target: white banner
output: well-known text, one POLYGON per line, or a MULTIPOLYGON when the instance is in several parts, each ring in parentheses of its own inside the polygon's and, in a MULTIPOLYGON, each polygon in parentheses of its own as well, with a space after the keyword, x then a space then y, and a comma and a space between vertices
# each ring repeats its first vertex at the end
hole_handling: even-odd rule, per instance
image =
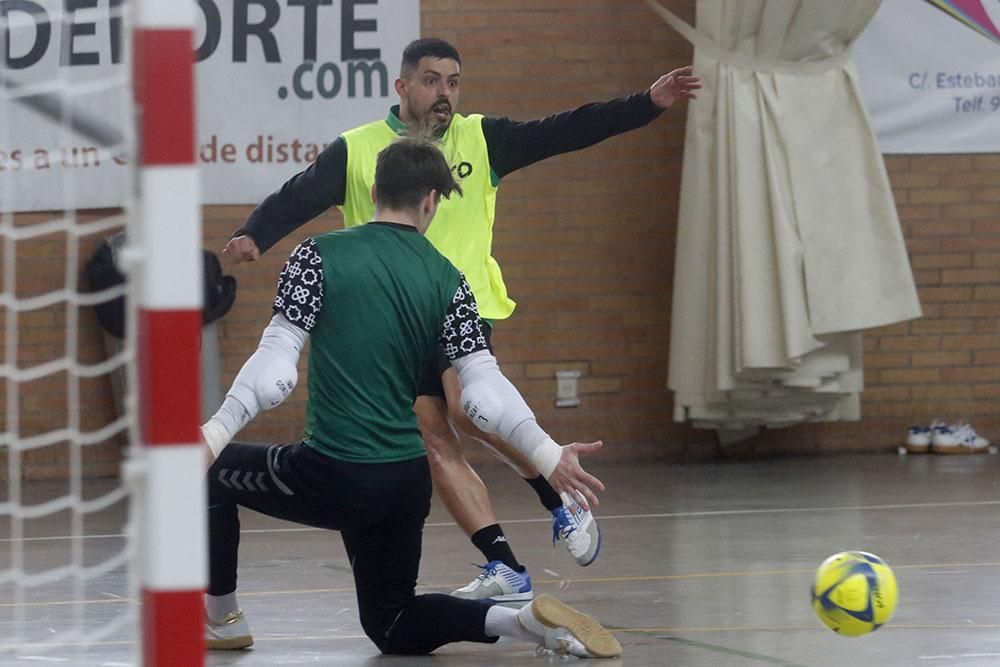
POLYGON ((884 0, 870 24, 854 45, 854 59, 860 74, 862 91, 883 153, 1000 153, 1000 0, 884 0))
MULTIPOLYGON (((313 161, 320 150, 344 130, 383 117, 398 99, 393 87, 403 46, 420 35, 420 0, 197 0, 196 48, 197 104, 197 154, 202 171, 202 197, 205 204, 254 204, 313 161)), ((121 168, 131 159, 131 120, 135 110, 124 82, 131 76, 122 24, 131 20, 123 0, 91 0, 66 13, 64 0, 0 0, 0 210, 15 211, 121 206, 132 189, 130 170, 121 168)))

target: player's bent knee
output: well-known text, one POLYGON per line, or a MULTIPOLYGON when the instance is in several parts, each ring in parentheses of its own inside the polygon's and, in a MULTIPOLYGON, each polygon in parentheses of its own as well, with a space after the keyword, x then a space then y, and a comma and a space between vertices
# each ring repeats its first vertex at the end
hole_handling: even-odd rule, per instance
MULTIPOLYGON (((377 647, 383 655, 423 655, 431 652, 434 648, 416 644, 411 636, 412 632, 409 627, 399 627, 401 617, 406 614, 405 609, 394 609, 392 615, 380 614, 362 614, 361 623, 366 635, 377 647)), ((407 619, 402 621, 404 626, 408 626, 407 619)))
POLYGON ((382 654, 392 655, 397 653, 393 651, 394 648, 393 643, 385 634, 388 628, 380 625, 374 625, 366 623, 364 618, 362 618, 362 626, 366 635, 376 646, 382 654))

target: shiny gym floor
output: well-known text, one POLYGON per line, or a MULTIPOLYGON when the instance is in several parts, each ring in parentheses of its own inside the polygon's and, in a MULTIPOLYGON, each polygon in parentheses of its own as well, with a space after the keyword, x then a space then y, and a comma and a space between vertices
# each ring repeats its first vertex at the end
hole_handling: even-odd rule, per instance
MULTIPOLYGON (((693 465, 660 464, 591 466, 608 486, 598 511, 605 538, 599 559, 589 568, 579 568, 561 546, 551 547, 550 525, 529 488, 502 465, 480 468, 513 548, 532 573, 536 592, 552 594, 592 615, 614 630, 625 650, 621 659, 594 664, 704 666, 994 666, 1000 664, 1000 456, 938 456, 853 455, 693 465), (847 549, 863 549, 882 556, 896 570, 901 600, 893 622, 860 639, 840 637, 819 624, 811 610, 809 592, 813 570, 828 554, 847 549)), ((446 646, 429 657, 382 657, 360 631, 350 573, 338 536, 243 512, 240 598, 257 642, 251 651, 210 654, 209 666, 345 665, 560 665, 571 659, 536 653, 534 647, 504 639, 494 645, 459 644, 446 646)), ((471 580, 478 554, 437 503, 426 526, 420 590, 448 591, 471 580)), ((60 665, 113 666, 135 664, 135 645, 129 640, 131 628, 122 628, 85 651, 66 641, 43 652, 29 650, 18 656, 0 654, 0 665, 60 665)), ((29 634, 44 638, 72 617, 69 585, 55 584, 33 592, 26 610, 29 634)), ((87 616, 112 618, 135 610, 122 569, 107 574, 85 590, 87 616)), ((27 531, 27 548, 29 568, 64 558, 69 547, 52 519, 27 531)), ((86 561, 121 547, 122 510, 117 506, 86 528, 97 536, 84 542, 86 561)), ((0 643, 11 636, 14 614, 10 584, 0 586, 0 643)), ((10 566, 9 524, 0 521, 0 570, 10 566)), ((46 492, 46 485, 32 485, 26 494, 46 492)))

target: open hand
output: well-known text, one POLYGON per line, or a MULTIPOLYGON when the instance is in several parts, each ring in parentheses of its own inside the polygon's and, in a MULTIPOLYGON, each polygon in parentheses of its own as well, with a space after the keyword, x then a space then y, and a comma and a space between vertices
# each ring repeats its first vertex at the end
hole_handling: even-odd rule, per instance
POLYGON ((689 65, 672 71, 660 77, 649 89, 651 98, 655 105, 662 109, 667 109, 677 101, 683 99, 696 99, 694 91, 702 88, 701 79, 693 74, 693 67, 689 65))
POLYGON ((586 443, 573 443, 562 447, 562 453, 560 461, 547 480, 557 492, 568 494, 588 511, 591 505, 597 506, 599 503, 596 492, 603 491, 605 487, 599 479, 585 471, 579 464, 579 454, 588 454, 597 450, 604 446, 602 441, 586 443))

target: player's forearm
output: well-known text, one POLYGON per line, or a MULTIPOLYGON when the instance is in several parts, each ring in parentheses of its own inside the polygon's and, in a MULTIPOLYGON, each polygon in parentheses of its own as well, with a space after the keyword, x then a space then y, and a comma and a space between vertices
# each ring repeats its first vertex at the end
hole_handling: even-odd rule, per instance
POLYGON ((309 220, 288 215, 290 210, 285 203, 285 198, 280 190, 269 196, 251 212, 243 226, 233 233, 231 237, 248 236, 252 238, 258 249, 262 254, 274 246, 277 242, 309 220))
POLYGON ((216 456, 233 438, 241 430, 260 412, 277 406, 291 393, 297 381, 297 362, 307 337, 306 333, 279 314, 274 316, 263 334, 257 349, 242 367, 227 394, 222 406, 202 428, 204 438, 216 456))
POLYGON ((519 392, 501 372, 493 355, 487 351, 483 350, 452 361, 462 386, 462 404, 471 421, 481 430, 498 435, 526 456, 534 467, 548 479, 560 461, 562 450, 537 423, 534 415, 519 392))
POLYGON ((652 102, 648 90, 605 102, 591 103, 537 120, 522 123, 503 118, 484 118, 483 129, 488 149, 491 168, 500 177, 545 158, 591 146, 613 136, 644 126, 664 112, 652 102))
POLYGON ((346 143, 339 137, 335 142, 323 150, 315 162, 306 169, 290 179, 278 190, 270 195, 252 211, 243 227, 236 231, 233 236, 245 235, 252 238, 262 254, 286 236, 333 206, 343 205, 345 199, 347 154, 346 143))

